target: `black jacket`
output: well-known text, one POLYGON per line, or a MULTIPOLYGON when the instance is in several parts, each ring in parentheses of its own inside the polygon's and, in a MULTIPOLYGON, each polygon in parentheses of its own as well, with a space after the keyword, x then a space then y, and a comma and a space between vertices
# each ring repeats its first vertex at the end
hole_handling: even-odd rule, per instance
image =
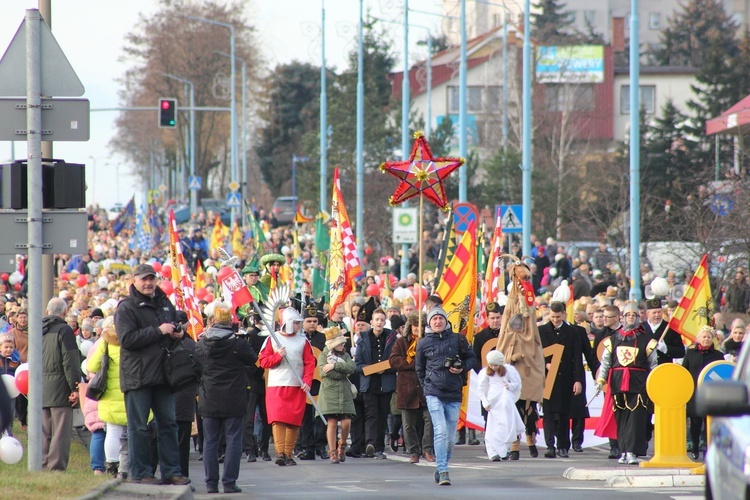
POLYGON ((492 340, 495 340, 493 347, 496 343, 500 330, 493 330, 488 327, 475 334, 473 341, 472 348, 476 358, 476 362, 473 370, 478 374, 484 365, 485 359, 482 355, 482 351, 486 343, 492 340))
POLYGON ((160 324, 175 322, 175 308, 161 289, 157 287, 153 298, 139 293, 131 284, 130 295, 120 302, 115 317, 116 332, 121 344, 121 360, 120 385, 123 392, 150 386, 166 384, 164 372, 165 347, 170 346, 171 336, 162 334, 159 328, 160 324))
POLYGON ((246 368, 253 365, 257 359, 257 355, 248 342, 237 337, 230 327, 215 325, 207 330, 196 345, 195 353, 198 360, 203 366, 203 374, 200 385, 198 409, 201 416, 212 418, 230 418, 243 416, 247 411, 248 394, 247 389, 247 375, 246 368))
POLYGON ((434 396, 446 402, 452 402, 461 401, 464 383, 465 373, 474 368, 476 361, 476 357, 473 351, 469 346, 465 336, 453 333, 449 328, 439 333, 429 332, 417 343, 416 362, 416 370, 419 381, 424 390, 425 396, 434 396), (445 362, 448 357, 454 358, 458 355, 462 358, 464 371, 459 374, 453 374, 445 366, 445 362))
MULTIPOLYGON (((175 420, 178 422, 191 422, 195 420, 196 402, 196 398, 198 386, 194 384, 175 393, 175 404, 176 416, 175 420)), ((194 353, 196 344, 194 340, 187 335, 181 339, 182 346, 191 353, 194 353)))
POLYGON ((685 347, 682 341, 682 337, 676 332, 670 329, 667 322, 663 320, 654 332, 648 322, 643 322, 642 325, 644 329, 652 338, 658 342, 662 337, 667 347, 667 353, 663 353, 657 350, 657 356, 658 364, 671 363, 676 358, 683 358, 685 355, 685 347), (668 330, 665 335, 664 330, 668 330))
POLYGON ((45 316, 42 321, 43 349, 43 407, 70 407, 69 397, 71 393, 77 391, 77 386, 81 379, 81 359, 80 354, 73 331, 61 317, 55 316, 45 316))
MULTIPOLYGON (((539 333, 543 348, 556 344, 561 344, 564 348, 558 368, 550 398, 542 400, 545 413, 554 412, 565 414, 569 414, 573 395, 573 386, 575 382, 584 383, 584 369, 583 371, 581 336, 577 327, 564 322, 560 325, 559 332, 556 332, 551 322, 539 326, 539 333)), ((551 362, 552 357, 548 355, 545 359, 545 364, 551 362)))
POLYGON ((692 395, 687 404, 687 416, 692 417, 698 417, 695 404, 698 376, 705 366, 714 361, 720 361, 724 359, 723 354, 712 346, 706 351, 702 351, 697 348, 695 343, 686 349, 682 364, 690 373, 693 379, 694 385, 694 390, 692 395))

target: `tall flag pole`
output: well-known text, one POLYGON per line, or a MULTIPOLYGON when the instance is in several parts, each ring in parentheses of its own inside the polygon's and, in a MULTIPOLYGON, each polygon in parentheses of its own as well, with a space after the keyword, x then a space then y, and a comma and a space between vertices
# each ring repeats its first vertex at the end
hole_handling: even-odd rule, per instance
POLYGON ((188 319, 187 332, 193 340, 197 340, 199 336, 203 333, 204 327, 203 320, 198 305, 198 301, 195 295, 193 284, 190 279, 190 274, 183 255, 179 238, 173 210, 170 210, 169 215, 170 254, 172 261, 172 282, 175 290, 176 306, 187 313, 188 319))
POLYGON ((340 187, 340 181, 338 168, 334 168, 334 175, 332 205, 332 213, 330 229, 330 249, 328 265, 328 273, 330 286, 329 313, 332 316, 338 306, 342 304, 355 287, 355 281, 362 274, 362 270, 354 236, 340 187))
POLYGON ((713 306, 712 295, 709 281, 708 262, 708 254, 704 254, 679 303, 669 323, 669 328, 677 332, 690 342, 694 342, 701 327, 711 323, 713 319, 713 306))

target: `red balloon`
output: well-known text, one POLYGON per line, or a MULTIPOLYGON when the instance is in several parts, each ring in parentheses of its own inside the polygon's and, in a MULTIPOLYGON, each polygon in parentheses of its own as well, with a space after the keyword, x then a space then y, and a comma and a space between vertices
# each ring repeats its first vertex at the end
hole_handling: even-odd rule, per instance
POLYGON ((77 279, 76 280, 76 285, 80 288, 81 288, 87 285, 88 281, 85 275, 79 275, 77 279))
POLYGON ((169 265, 165 265, 161 267, 161 273, 163 277, 167 278, 171 278, 171 268, 169 265))
POLYGON ((19 291, 21 291, 22 287, 23 286, 19 283, 16 283, 14 286, 14 290, 19 291))
POLYGON ((428 296, 428 291, 424 288, 416 286, 412 289, 412 294, 420 310, 423 303, 424 304, 428 296))
POLYGON ((9 274, 7 273, 2 273, 0 276, 0 277, 2 280, 3 281, 8 281, 9 277, 9 274))
POLYGON ((28 396, 29 378, 29 370, 25 370, 15 375, 15 383, 17 388, 22 395, 28 396))
POLYGON ((174 291, 174 287, 172 282, 170 281, 165 281, 167 280, 160 282, 160 288, 164 291, 167 296, 171 295, 174 291))
POLYGON ((380 292, 380 287, 376 284, 372 283, 374 284, 367 285, 369 286, 366 289, 366 294, 368 297, 373 296, 379 296, 380 292))
POLYGON ((195 291, 195 296, 200 300, 205 300, 205 297, 208 293, 207 289, 203 287, 199 288, 195 291))
MULTIPOLYGON (((68 281, 70 277, 68 273, 61 273, 60 278, 64 281, 68 281)), ((7 278, 4 278, 4 280, 7 280, 7 278)))
POLYGON ((370 246, 366 247, 364 251, 365 255, 371 255, 373 252, 373 250, 370 246))
POLYGON ((159 262, 154 262, 152 265, 152 266, 156 272, 160 272, 162 269, 162 264, 159 262))

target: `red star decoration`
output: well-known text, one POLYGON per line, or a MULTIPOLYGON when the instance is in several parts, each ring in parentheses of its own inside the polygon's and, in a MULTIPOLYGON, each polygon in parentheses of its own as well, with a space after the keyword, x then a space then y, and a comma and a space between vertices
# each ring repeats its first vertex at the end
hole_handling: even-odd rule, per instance
POLYGON ((458 158, 435 158, 421 131, 417 132, 409 160, 386 162, 380 166, 380 170, 396 177, 401 181, 388 201, 392 206, 399 204, 415 196, 421 194, 442 210, 448 210, 450 206, 445 191, 444 181, 452 172, 464 164, 464 159, 458 158))

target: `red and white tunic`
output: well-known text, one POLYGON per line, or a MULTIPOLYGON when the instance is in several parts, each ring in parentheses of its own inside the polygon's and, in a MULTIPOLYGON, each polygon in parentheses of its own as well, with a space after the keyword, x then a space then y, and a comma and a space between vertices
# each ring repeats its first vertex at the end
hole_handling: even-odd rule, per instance
POLYGON ((296 371, 308 387, 312 385, 315 363, 315 359, 310 344, 304 335, 300 334, 289 336, 277 332, 276 337, 286 350, 286 358, 289 362, 282 362, 282 358, 277 352, 280 347, 275 343, 271 337, 267 338, 261 349, 259 357, 260 366, 268 371, 266 394, 266 407, 268 422, 272 424, 278 422, 296 426, 301 426, 306 405, 306 396, 292 370, 296 371))

